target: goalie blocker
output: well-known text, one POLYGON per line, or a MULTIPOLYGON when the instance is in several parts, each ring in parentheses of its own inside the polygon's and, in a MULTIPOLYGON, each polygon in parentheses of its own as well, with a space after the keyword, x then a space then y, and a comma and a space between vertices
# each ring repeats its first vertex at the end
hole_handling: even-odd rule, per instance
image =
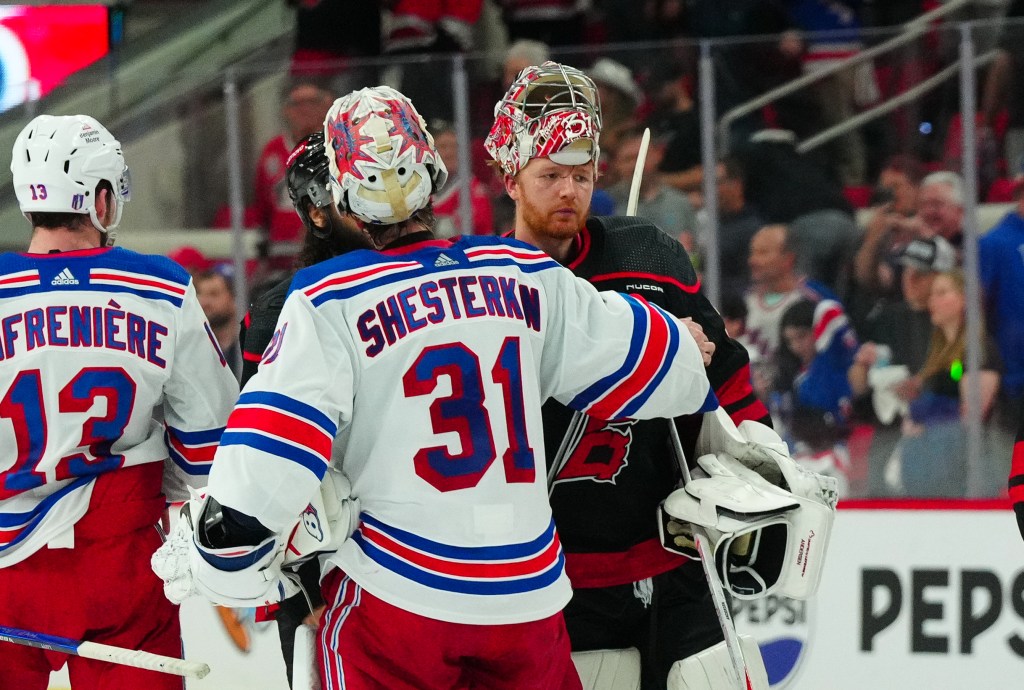
POLYGON ((738 429, 725 414, 706 414, 697 450, 707 453, 699 457, 691 481, 668 496, 659 509, 659 531, 665 549, 699 560, 688 524, 704 526, 710 536, 717 569, 725 587, 739 599, 751 599, 773 594, 805 600, 817 590, 832 526, 836 501, 835 480, 802 469, 789 457, 786 446, 772 429, 753 422, 745 422, 738 429), (707 452, 717 446, 718 453, 707 452))
POLYGON ((334 551, 351 535, 358 523, 359 501, 351 495, 351 485, 343 473, 331 468, 326 473, 319 492, 290 529, 284 531, 288 539, 272 533, 255 520, 218 503, 213 496, 196 494, 182 506, 180 517, 167 540, 154 554, 151 560, 151 568, 164 582, 164 592, 169 600, 179 604, 193 594, 200 594, 215 604, 236 608, 257 607, 276 603, 301 591, 298 580, 289 570, 319 553, 334 551))

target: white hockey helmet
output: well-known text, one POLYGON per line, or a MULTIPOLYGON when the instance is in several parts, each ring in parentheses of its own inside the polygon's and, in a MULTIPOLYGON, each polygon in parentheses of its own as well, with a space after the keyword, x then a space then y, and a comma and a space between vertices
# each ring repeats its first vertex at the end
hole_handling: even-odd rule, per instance
POLYGON ((548 157, 557 164, 580 165, 590 161, 597 165, 600 151, 601 110, 597 87, 591 78, 576 68, 549 61, 537 66, 527 67, 521 72, 495 107, 495 120, 485 143, 485 149, 507 174, 515 176, 533 158, 548 157))
POLYGON ((41 115, 32 120, 19 134, 14 145, 11 166, 16 193, 22 213, 44 212, 89 214, 94 226, 105 235, 107 246, 113 245, 125 202, 130 200, 131 189, 130 176, 119 143, 103 125, 93 118, 85 115, 63 116, 41 115), (116 215, 110 225, 104 227, 96 213, 96 186, 104 181, 111 185, 116 215))
POLYGON ((371 224, 388 225, 404 221, 429 204, 431 195, 443 186, 447 179, 447 171, 422 118, 409 99, 386 85, 358 90, 336 100, 327 114, 324 129, 334 199, 339 208, 371 224))

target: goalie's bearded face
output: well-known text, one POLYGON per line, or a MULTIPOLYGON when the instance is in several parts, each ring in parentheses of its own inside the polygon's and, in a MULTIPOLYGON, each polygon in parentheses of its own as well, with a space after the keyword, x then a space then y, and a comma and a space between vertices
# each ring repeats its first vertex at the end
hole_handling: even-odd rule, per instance
POLYGON ((505 176, 506 191, 516 203, 516 229, 528 230, 536 235, 560 239, 571 238, 579 232, 585 223, 595 183, 595 171, 592 161, 576 166, 558 164, 546 158, 534 158, 515 177, 505 176))

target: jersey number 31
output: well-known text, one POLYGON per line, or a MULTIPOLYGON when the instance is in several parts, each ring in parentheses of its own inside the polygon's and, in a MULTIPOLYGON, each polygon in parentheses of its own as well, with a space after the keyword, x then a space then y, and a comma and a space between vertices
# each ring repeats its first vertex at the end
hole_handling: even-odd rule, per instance
MULTIPOLYGON (((446 446, 423 447, 413 456, 416 474, 442 492, 475 487, 497 457, 489 414, 484 404, 484 386, 480 362, 476 354, 459 342, 425 348, 403 376, 404 394, 409 398, 432 394, 440 376, 447 375, 451 382, 451 394, 434 400, 429 408, 434 434, 457 433, 461 444, 461 452, 454 456, 446 446)), ((506 481, 510 483, 532 483, 535 477, 535 458, 528 441, 523 394, 519 338, 511 336, 504 340, 490 373, 492 381, 500 387, 503 396, 509 446, 502 457, 506 481)))

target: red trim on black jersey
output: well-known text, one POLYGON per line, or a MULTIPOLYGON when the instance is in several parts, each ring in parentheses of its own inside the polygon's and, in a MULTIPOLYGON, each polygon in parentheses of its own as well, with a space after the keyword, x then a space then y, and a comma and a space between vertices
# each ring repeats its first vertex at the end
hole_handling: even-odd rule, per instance
POLYGON ((688 559, 668 551, 663 547, 658 539, 650 539, 635 545, 626 551, 610 553, 565 553, 566 559, 565 569, 573 588, 601 588, 627 584, 670 571, 686 563, 688 559))
POLYGON ((677 280, 668 276, 639 272, 617 272, 608 274, 594 275, 589 278, 590 281, 596 281, 622 279, 631 279, 648 280, 654 282, 662 282, 671 284, 683 291, 690 294, 696 294, 700 289, 701 285, 699 279, 694 285, 688 286, 677 280))
POLYGON ((754 393, 752 386, 749 365, 745 365, 736 371, 722 384, 715 391, 720 403, 734 423, 738 425, 744 420, 762 421, 770 415, 767 409, 754 393))

